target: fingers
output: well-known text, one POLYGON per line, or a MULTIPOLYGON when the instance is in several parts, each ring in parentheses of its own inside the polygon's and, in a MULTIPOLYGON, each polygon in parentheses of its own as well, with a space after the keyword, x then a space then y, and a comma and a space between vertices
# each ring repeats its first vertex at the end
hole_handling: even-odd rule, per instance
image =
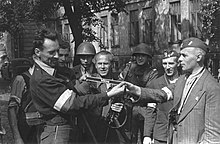
POLYGON ((122 81, 122 82, 115 86, 116 87, 120 87, 124 86, 126 82, 122 81))

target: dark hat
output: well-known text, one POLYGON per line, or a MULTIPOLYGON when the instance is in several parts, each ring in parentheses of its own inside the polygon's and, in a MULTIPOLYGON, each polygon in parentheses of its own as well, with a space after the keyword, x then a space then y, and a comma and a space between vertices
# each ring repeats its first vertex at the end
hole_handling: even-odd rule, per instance
POLYGON ((173 57, 179 57, 179 54, 174 50, 164 50, 162 59, 173 57))
POLYGON ((194 47, 199 48, 205 51, 206 52, 210 51, 209 50, 208 45, 203 41, 199 39, 194 37, 189 37, 191 38, 188 38, 184 40, 183 41, 180 48, 181 50, 188 47, 194 47))
POLYGON ((150 45, 148 45, 144 43, 141 43, 135 47, 133 53, 133 55, 138 54, 144 54, 149 56, 152 57, 153 55, 150 45))

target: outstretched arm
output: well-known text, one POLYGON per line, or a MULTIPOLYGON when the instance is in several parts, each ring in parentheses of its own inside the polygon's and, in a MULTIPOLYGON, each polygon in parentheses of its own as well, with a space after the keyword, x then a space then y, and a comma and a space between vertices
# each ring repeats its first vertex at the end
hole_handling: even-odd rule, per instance
POLYGON ((158 102, 160 103, 165 102, 169 100, 173 99, 172 89, 174 86, 175 85, 168 87, 170 88, 166 87, 165 87, 161 89, 157 89, 143 88, 135 85, 128 82, 125 82, 128 92, 129 92, 139 97, 139 101, 154 102, 158 102))

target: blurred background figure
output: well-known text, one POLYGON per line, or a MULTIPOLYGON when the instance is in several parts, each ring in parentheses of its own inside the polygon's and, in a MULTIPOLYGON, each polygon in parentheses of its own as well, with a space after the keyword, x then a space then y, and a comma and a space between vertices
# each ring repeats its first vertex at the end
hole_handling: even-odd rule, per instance
POLYGON ((70 59, 69 55, 70 51, 70 46, 69 42, 63 41, 60 43, 59 53, 58 51, 59 57, 59 66, 62 67, 69 67, 70 63, 70 59))
MULTIPOLYGON (((136 59, 128 64, 127 64, 125 68, 120 74, 120 79, 123 80, 130 82, 133 84, 143 87, 147 87, 152 80, 158 77, 158 71, 152 67, 152 60, 153 54, 151 50, 152 48, 148 45, 144 43, 142 43, 135 47, 132 56, 136 59)), ((128 137, 131 139, 132 143, 142 143, 144 134, 144 131, 150 131, 151 128, 152 130, 153 125, 152 121, 147 121, 152 119, 150 119, 146 117, 146 113, 153 113, 154 111, 154 107, 151 111, 151 109, 147 109, 148 105, 147 103, 135 103, 130 109, 129 111, 128 120, 124 128, 127 133, 128 137), (149 129, 150 130, 144 130, 144 123, 146 120, 149 125, 149 127, 145 127, 149 129)))

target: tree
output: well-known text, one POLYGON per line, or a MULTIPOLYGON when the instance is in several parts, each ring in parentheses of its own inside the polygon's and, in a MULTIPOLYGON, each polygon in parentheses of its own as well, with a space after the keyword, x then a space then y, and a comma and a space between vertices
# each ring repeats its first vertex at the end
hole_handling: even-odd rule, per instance
POLYGON ((19 32, 22 28, 22 24, 24 20, 29 21, 44 22, 51 18, 52 15, 62 6, 64 7, 65 11, 63 18, 67 18, 73 35, 76 47, 84 40, 91 41, 95 40, 98 41, 98 38, 94 36, 95 32, 91 28, 91 26, 95 26, 101 24, 100 19, 94 14, 104 10, 113 10, 116 12, 120 12, 124 10, 125 4, 125 0, 0 0, 0 25, 1 31, 9 31, 10 33, 14 33, 19 32))
POLYGON ((29 14, 28 10, 29 8, 29 4, 28 0, 13 0, 15 1, 7 0, 1 0, 0 3, 0 31, 6 31, 14 35, 18 33, 19 33, 22 28, 22 23, 24 19, 26 19, 28 14, 29 14))
POLYGON ((213 48, 213 50, 219 50, 220 46, 220 39, 219 41, 220 35, 220 24, 219 26, 220 18, 220 0, 202 0, 201 7, 201 12, 203 20, 203 37, 211 42, 210 43, 210 44, 213 48))

